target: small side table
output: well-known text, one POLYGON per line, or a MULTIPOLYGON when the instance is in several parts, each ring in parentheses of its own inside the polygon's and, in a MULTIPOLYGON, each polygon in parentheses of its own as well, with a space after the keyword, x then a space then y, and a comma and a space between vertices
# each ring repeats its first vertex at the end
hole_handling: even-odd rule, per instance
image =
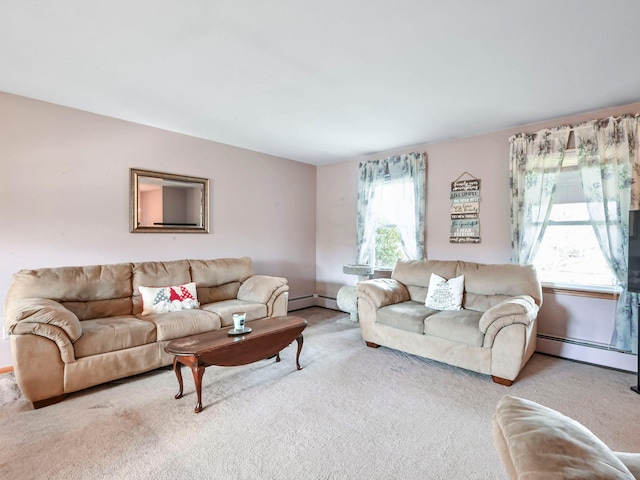
MULTIPOLYGON (((358 323, 357 294, 356 286, 342 286, 338 292, 336 300, 339 308, 350 315, 350 321, 353 323, 358 323)), ((370 265, 353 264, 343 265, 343 273, 357 276, 355 284, 368 279, 373 270, 370 265)))

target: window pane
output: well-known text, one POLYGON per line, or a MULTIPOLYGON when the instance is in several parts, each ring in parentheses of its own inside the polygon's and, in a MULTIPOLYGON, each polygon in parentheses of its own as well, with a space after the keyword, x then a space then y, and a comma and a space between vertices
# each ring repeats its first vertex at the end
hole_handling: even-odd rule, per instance
MULTIPOLYGON (((541 281, 554 283, 601 286, 615 286, 615 280, 603 256, 594 234, 593 229, 590 225, 551 225, 546 228, 544 236, 534 262, 541 281)), ((554 205, 554 210, 559 205, 554 205)))
POLYGON ((397 224, 399 219, 399 214, 398 209, 406 206, 407 199, 405 197, 405 185, 400 182, 386 182, 380 189, 381 201, 380 210, 378 214, 377 224, 381 225, 392 224, 397 224))
POLYGON ((549 220, 552 221, 589 221, 589 215, 586 203, 566 203, 562 204, 553 204, 549 220))
POLYGON ((380 187, 378 192, 380 203, 377 210, 376 227, 376 232, 374 244, 374 266, 382 268, 394 268, 398 259, 406 259, 398 226, 406 224, 408 215, 413 215, 414 208, 413 199, 413 189, 408 190, 407 182, 397 181, 387 181, 380 187))

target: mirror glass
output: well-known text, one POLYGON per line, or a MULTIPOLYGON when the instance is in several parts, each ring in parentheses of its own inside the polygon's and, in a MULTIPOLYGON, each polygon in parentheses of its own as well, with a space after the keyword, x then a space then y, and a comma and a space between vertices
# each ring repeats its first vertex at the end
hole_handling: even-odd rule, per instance
POLYGON ((209 233, 209 214, 208 210, 209 196, 209 180, 205 178, 192 177, 166 173, 135 169, 130 169, 130 195, 131 199, 130 228, 132 233, 153 232, 178 233, 209 233))

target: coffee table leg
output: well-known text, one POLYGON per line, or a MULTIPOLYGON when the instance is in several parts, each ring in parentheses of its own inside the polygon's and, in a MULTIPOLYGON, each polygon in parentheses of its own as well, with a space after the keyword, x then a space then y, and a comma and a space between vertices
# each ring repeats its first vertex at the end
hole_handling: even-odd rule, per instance
POLYGON ((179 356, 175 356, 174 358, 173 365, 173 369, 178 380, 179 386, 179 390, 177 394, 175 395, 175 399, 180 399, 183 395, 183 380, 181 371, 182 365, 178 360, 179 356))
POLYGON ((203 410, 201 398, 202 382, 203 375, 205 370, 205 366, 197 364, 191 368, 192 369, 197 396, 197 402, 196 406, 194 410, 195 413, 199 413, 203 410))
POLYGON ((276 358, 276 362, 280 362, 281 361, 280 357, 280 353, 278 352, 277 351, 276 358))
POLYGON ((296 365, 298 370, 301 370, 301 365, 300 367, 299 359, 303 344, 303 335, 301 334, 296 340, 298 345, 296 359, 296 365))

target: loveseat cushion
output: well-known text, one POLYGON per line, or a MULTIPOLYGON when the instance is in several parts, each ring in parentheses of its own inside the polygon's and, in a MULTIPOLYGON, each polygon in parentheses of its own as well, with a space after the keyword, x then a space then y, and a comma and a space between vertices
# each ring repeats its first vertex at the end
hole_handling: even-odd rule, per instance
POLYGON ((143 319, 155 325, 157 341, 165 341, 206 332, 208 331, 220 329, 221 325, 221 321, 220 316, 213 312, 199 309, 189 309, 159 314, 152 314, 141 317, 143 319))
POLYGON ((524 480, 570 480, 574 479, 623 480, 634 480, 633 476, 618 457, 599 439, 585 427, 576 421, 556 411, 525 399, 506 395, 499 401, 493 421, 493 432, 495 444, 510 478, 524 480))
POLYGON ((91 356, 152 343, 156 341, 156 328, 154 324, 137 318, 133 316, 128 315, 107 318, 86 320, 81 322, 82 334, 74 344, 76 358, 91 356))
POLYGON ((376 314, 376 322, 385 325, 403 330, 412 333, 423 334, 424 330, 425 318, 438 312, 427 307, 422 303, 411 301, 406 301, 401 303, 386 306, 379 309, 376 314))
POLYGON ((530 295, 538 306, 542 305, 542 289, 534 267, 530 265, 525 266, 513 264, 482 264, 471 262, 458 261, 456 275, 464 275, 466 292, 464 308, 480 311, 484 311, 502 301, 507 297, 511 297, 519 295, 530 295))
POLYGON ((233 325, 232 314, 240 312, 246 312, 246 322, 266 317, 267 315, 267 306, 261 303, 249 302, 236 299, 213 303, 206 305, 201 305, 202 309, 207 311, 216 313, 220 318, 222 327, 233 325))
POLYGON ((391 278, 396 280, 405 285, 410 295, 411 300, 418 302, 425 303, 431 274, 434 273, 446 279, 456 277, 456 261, 426 260, 399 260, 396 265, 392 273, 391 278))
POLYGON ((424 331, 425 335, 441 338, 456 343, 464 344, 478 347, 482 347, 484 339, 484 334, 480 331, 478 326, 482 313, 471 310, 462 310, 460 311, 440 311, 426 318, 424 322, 424 331))

